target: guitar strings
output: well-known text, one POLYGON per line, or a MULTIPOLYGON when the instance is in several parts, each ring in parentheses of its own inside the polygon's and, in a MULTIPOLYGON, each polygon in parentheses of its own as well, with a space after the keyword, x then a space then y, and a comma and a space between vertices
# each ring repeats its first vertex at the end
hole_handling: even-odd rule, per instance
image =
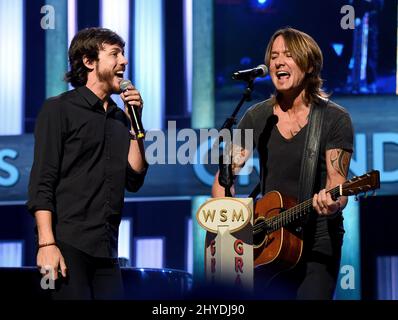
MULTIPOLYGON (((272 226, 272 228, 268 228, 266 233, 268 234, 275 231, 305 214, 312 208, 312 199, 309 199, 296 206, 285 211, 280 212, 279 215, 266 219, 258 223, 253 226, 253 235, 263 231, 267 226, 272 226)), ((369 190, 373 190, 372 186, 378 185, 376 181, 379 179, 378 175, 373 182, 361 187, 359 187, 359 191, 367 192, 369 190)), ((327 191, 327 193, 331 193, 332 198, 337 198, 343 194, 340 194, 340 189, 341 185, 339 185, 327 191)), ((355 177, 345 183, 359 182, 365 178, 371 178, 374 176, 373 172, 367 174, 360 177, 355 177)), ((350 195, 354 195, 353 191, 349 189, 348 194, 350 195)))
MULTIPOLYGON (((253 233, 256 234, 263 231, 264 228, 268 226, 273 226, 266 231, 272 232, 280 228, 298 218, 308 211, 312 206, 312 199, 309 199, 294 207, 282 212, 278 215, 260 222, 253 226, 253 233)), ((340 186, 337 186, 327 191, 327 193, 331 193, 331 197, 335 197, 339 195, 339 190, 340 186)))

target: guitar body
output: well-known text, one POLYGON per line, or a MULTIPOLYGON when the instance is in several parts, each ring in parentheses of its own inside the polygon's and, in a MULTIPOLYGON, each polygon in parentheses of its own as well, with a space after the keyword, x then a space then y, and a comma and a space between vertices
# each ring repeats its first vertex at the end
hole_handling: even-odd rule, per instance
MULTIPOLYGON (((297 204, 295 199, 281 195, 278 191, 271 191, 255 203, 253 233, 254 264, 256 275, 264 279, 269 283, 275 276, 296 266, 301 257, 303 249, 303 238, 300 223, 304 217, 312 211, 312 198, 297 204)), ((380 174, 378 170, 373 170, 359 177, 355 177, 326 191, 331 195, 332 199, 336 199, 341 196, 350 196, 380 188, 380 174)))
MULTIPOLYGON (((254 234, 253 242, 254 248, 254 265, 257 274, 259 272, 260 276, 270 281, 277 275, 282 272, 293 268, 299 261, 302 253, 303 245, 301 227, 292 225, 287 228, 283 227, 271 233, 267 234, 265 231, 258 234, 254 234)), ((267 219, 278 216, 280 212, 295 206, 297 202, 293 199, 282 195, 276 191, 271 191, 258 200, 255 205, 254 223, 254 227, 260 222, 265 222, 267 219)))

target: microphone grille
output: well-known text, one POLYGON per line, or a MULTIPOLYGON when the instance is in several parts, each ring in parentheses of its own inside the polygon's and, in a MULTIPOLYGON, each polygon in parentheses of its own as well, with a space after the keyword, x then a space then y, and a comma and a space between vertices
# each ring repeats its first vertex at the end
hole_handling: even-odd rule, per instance
POLYGON ((120 83, 120 87, 121 91, 125 91, 127 88, 131 83, 131 81, 126 79, 123 79, 120 83))
POLYGON ((268 71, 268 69, 266 65, 262 64, 261 64, 256 67, 262 70, 261 76, 263 76, 267 75, 268 71))

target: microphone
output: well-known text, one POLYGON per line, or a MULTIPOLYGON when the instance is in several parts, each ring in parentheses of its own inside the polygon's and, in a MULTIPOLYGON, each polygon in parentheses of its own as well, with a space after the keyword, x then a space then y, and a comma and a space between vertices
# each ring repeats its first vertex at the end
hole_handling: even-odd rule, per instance
POLYGON ((268 68, 263 64, 251 69, 243 70, 233 73, 232 78, 233 80, 237 80, 252 81, 256 78, 259 77, 264 77, 268 72, 268 68))
MULTIPOLYGON (((141 139, 145 137, 145 131, 141 122, 141 118, 140 117, 139 112, 135 106, 132 107, 131 105, 127 103, 127 107, 131 120, 131 122, 132 126, 137 138, 141 139)), ((125 79, 120 82, 120 89, 123 93, 124 92, 128 89, 127 88, 131 83, 131 81, 125 79)))

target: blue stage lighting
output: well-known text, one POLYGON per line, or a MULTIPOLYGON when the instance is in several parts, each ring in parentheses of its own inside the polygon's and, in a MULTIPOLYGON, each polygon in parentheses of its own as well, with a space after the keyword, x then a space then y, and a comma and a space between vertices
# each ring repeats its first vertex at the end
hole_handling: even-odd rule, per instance
POLYGON ((260 10, 261 11, 266 9, 270 7, 272 2, 271 0, 251 0, 250 3, 251 7, 256 11, 260 10))

